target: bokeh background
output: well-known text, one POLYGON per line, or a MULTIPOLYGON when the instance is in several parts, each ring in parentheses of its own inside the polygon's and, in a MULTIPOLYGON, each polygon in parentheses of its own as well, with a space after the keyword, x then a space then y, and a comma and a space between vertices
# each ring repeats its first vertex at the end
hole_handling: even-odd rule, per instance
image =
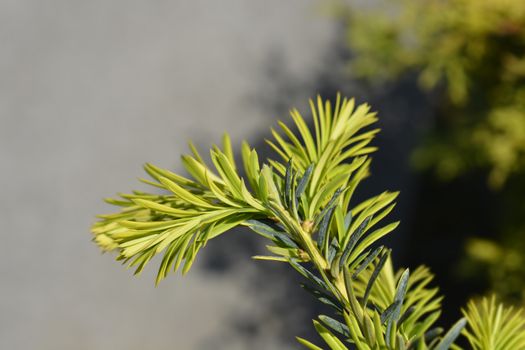
POLYGON ((382 149, 374 156, 373 174, 359 193, 363 198, 386 189, 402 191, 395 215, 403 223, 390 240, 397 266, 430 265, 445 296, 445 322, 456 318, 467 297, 497 290, 508 303, 523 303, 523 284, 525 116, 525 5, 513 0, 479 2, 466 0, 428 1, 424 6, 446 6, 428 10, 405 1, 381 2, 258 1, 72 1, 0 0, 0 159, 2 240, 0 246, 0 349, 297 349, 293 335, 312 337, 311 320, 319 311, 313 299, 297 286, 299 279, 285 266, 249 260, 264 249, 263 242, 242 230, 229 233, 211 242, 187 277, 173 276, 154 288, 154 265, 137 278, 90 242, 89 228, 96 215, 113 210, 101 200, 116 193, 146 188, 135 179, 144 175, 140 165, 149 162, 181 172, 179 160, 189 138, 205 150, 227 131, 238 146, 243 138, 265 151, 264 139, 278 119, 287 120, 287 110, 294 105, 307 114, 307 99, 318 93, 332 98, 338 90, 377 109, 383 131, 376 143, 382 149))

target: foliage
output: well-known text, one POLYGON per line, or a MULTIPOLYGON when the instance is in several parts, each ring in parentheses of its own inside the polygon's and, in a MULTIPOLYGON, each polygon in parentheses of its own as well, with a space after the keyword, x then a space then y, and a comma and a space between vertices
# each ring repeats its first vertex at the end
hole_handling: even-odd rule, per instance
POLYGON ((435 139, 416 153, 416 161, 423 166, 433 166, 441 177, 454 177, 472 167, 485 166, 490 168, 489 182, 494 187, 502 186, 510 174, 523 171, 525 165, 525 2, 517 0, 489 0, 485 1, 465 0, 429 0, 417 2, 401 0, 383 4, 383 11, 377 6, 368 11, 362 8, 339 7, 338 14, 347 19, 348 44, 358 53, 351 63, 354 72, 360 76, 391 79, 408 70, 417 72, 420 84, 427 89, 440 85, 448 98, 447 119, 442 121, 446 134, 437 134, 435 139))
MULTIPOLYGON (((419 267, 411 273, 407 269, 394 272, 388 248, 378 245, 378 241, 397 227, 398 222, 383 224, 383 220, 394 209, 397 192, 384 192, 354 205, 352 199, 358 185, 369 175, 370 155, 376 148, 369 145, 379 130, 367 128, 378 119, 368 105, 355 106, 354 100, 338 98, 334 105, 319 98, 311 106, 314 129, 312 133, 297 109, 291 112, 297 135, 284 123, 279 122, 280 132, 272 130, 274 141, 268 141, 278 157, 261 166, 256 151, 244 142, 242 148, 242 161, 245 177, 241 176, 235 164, 234 154, 229 137, 224 135, 222 148, 213 147, 210 154, 213 167, 207 165, 194 146, 190 144, 192 154, 181 157, 191 179, 148 164, 144 168, 153 180, 142 181, 169 192, 163 195, 141 192, 120 195, 121 199, 107 199, 109 203, 121 207, 119 213, 99 216, 101 220, 93 225, 94 240, 104 250, 116 250, 119 254, 117 259, 141 272, 154 255, 163 254, 156 283, 181 266, 184 274, 189 270, 199 250, 210 240, 236 226, 244 225, 270 241, 268 249, 271 255, 255 256, 256 259, 273 260, 289 264, 307 280, 303 288, 334 309, 333 315, 321 315, 314 323, 314 327, 330 349, 347 349, 353 345, 359 349, 431 349, 442 350, 459 347, 453 344, 469 319, 471 328, 476 329, 476 321, 469 313, 446 332, 435 326, 439 316, 441 299, 436 288, 430 286, 432 276, 426 267, 419 267)), ((483 333, 466 333, 468 338, 483 342, 499 329, 489 325, 483 333)), ((298 342, 310 349, 321 349, 307 340, 298 337, 298 342)))
POLYGON ((471 345, 474 350, 487 350, 520 349, 525 348, 525 321, 521 310, 515 311, 512 307, 508 308, 496 304, 496 299, 494 296, 489 299, 485 298, 479 302, 470 301, 463 312, 469 323, 469 327, 463 330, 463 334, 467 337, 471 345))
MULTIPOLYGON (((502 283, 494 283, 493 290, 501 296, 506 296, 509 300, 511 296, 514 300, 525 300, 524 275, 525 277, 525 258, 523 254, 523 242, 517 242, 506 247, 497 244, 490 240, 473 237, 467 240, 466 248, 468 254, 476 263, 474 267, 480 265, 484 266, 491 280, 502 283)), ((465 265, 470 266, 466 262, 465 265)))
MULTIPOLYGON (((427 90, 432 90, 438 98, 436 123, 428 136, 413 154, 414 164, 421 169, 433 169, 436 175, 445 180, 451 180, 480 171, 486 174, 489 188, 500 191, 501 205, 505 214, 496 232, 498 249, 511 253, 515 249, 525 249, 522 240, 525 229, 522 205, 513 203, 525 196, 522 180, 525 175, 525 2, 521 0, 431 0, 419 1, 397 0, 388 2, 380 1, 368 7, 335 1, 334 11, 346 24, 346 42, 356 54, 350 63, 351 71, 358 76, 373 80, 379 78, 390 80, 408 73, 417 76, 420 86, 427 90)), ((507 280, 493 273, 493 289, 508 290, 505 296, 512 300, 518 294, 525 294, 525 286, 507 285, 507 280)), ((525 270, 508 267, 501 275, 514 275, 525 281, 525 270)), ((501 271, 501 266, 488 265, 490 269, 501 271)))

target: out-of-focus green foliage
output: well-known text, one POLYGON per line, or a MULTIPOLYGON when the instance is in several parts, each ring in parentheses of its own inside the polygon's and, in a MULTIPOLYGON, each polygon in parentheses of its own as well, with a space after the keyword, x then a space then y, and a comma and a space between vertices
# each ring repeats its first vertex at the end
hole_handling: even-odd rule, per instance
POLYGON ((471 238, 466 243, 467 254, 479 264, 485 265, 492 281, 496 281, 493 286, 493 291, 501 295, 503 295, 515 300, 525 300, 525 292, 523 276, 525 276, 525 258, 522 248, 523 244, 518 241, 514 247, 507 247, 507 245, 498 244, 493 241, 479 238, 471 238))
POLYGON ((355 54, 350 63, 352 75, 372 80, 391 80, 408 73, 416 75, 420 86, 438 96, 435 127, 413 154, 414 165, 421 169, 432 169, 440 179, 450 180, 481 170, 487 175, 487 186, 500 192, 502 199, 501 204, 504 218, 499 226, 498 242, 485 242, 482 248, 479 241, 471 241, 466 249, 471 257, 485 263, 490 267, 494 289, 513 297, 520 293, 525 301, 523 257, 513 258, 525 249, 525 207, 518 202, 525 197, 525 190, 522 184, 525 178, 525 0, 396 0, 362 3, 335 1, 335 13, 345 21, 347 43, 355 54), (496 252, 500 258, 488 257, 489 252, 496 252), (489 244, 491 248, 482 253, 489 244))
POLYGON ((449 104, 445 107, 448 115, 442 128, 448 138, 437 137, 415 155, 416 164, 434 168, 440 176, 451 178, 472 167, 488 167, 490 171, 489 182, 494 187, 502 186, 509 175, 522 171, 525 167, 525 2, 520 0, 429 0, 421 1, 395 0, 373 6, 350 7, 342 5, 337 13, 347 18, 347 36, 349 45, 357 53, 351 63, 353 72, 362 77, 391 79, 409 70, 417 72, 420 85, 428 90, 437 87, 445 93, 449 104))

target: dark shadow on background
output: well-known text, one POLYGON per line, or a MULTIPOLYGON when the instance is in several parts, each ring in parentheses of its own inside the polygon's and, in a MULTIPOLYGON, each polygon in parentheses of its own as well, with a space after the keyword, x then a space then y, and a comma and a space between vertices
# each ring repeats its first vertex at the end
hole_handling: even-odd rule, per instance
MULTIPOLYGON (((346 63, 352 56, 343 46, 343 32, 342 28, 326 54, 321 69, 307 76, 295 77, 289 72, 278 50, 270 54, 257 82, 257 94, 248 97, 249 107, 262 109, 269 116, 267 129, 262 132, 259 139, 250 142, 260 153, 262 162, 269 155, 274 156, 263 139, 271 136, 269 128, 276 125, 274 116, 291 126, 288 114, 290 108, 297 107, 306 119, 310 119, 307 98, 314 98, 318 94, 333 101, 338 91, 344 96, 355 96, 357 104, 368 102, 379 115, 379 126, 382 130, 374 143, 380 149, 373 157, 372 176, 361 185, 356 194, 354 204, 385 190, 401 190, 396 210, 390 216, 389 221, 402 220, 402 225, 384 242, 392 248, 396 267, 405 266, 410 263, 407 238, 413 236, 409 231, 416 219, 414 210, 418 189, 418 178, 411 169, 409 162, 410 155, 421 135, 431 122, 432 114, 429 101, 416 87, 413 78, 408 77, 395 84, 372 87, 349 79, 346 63)), ((278 322, 278 336, 288 343, 295 344, 294 334, 322 344, 314 330, 311 321, 321 312, 332 312, 321 307, 315 299, 299 287, 301 280, 293 269, 284 264, 268 262, 248 262, 251 256, 265 252, 264 241, 253 234, 239 231, 218 238, 207 252, 204 267, 209 273, 232 273, 238 264, 252 264, 254 270, 246 284, 246 293, 264 296, 265 312, 256 321, 249 315, 234 314, 230 321, 234 337, 243 337, 248 340, 258 334, 261 325, 267 322, 278 322)))

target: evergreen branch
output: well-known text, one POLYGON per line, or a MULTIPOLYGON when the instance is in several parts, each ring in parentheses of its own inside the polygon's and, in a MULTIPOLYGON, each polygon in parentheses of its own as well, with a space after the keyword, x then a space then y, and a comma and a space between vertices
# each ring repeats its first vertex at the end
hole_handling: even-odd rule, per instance
POLYGON ((511 307, 504 307, 502 304, 496 303, 496 296, 489 298, 484 298, 478 302, 470 301, 466 309, 462 310, 468 322, 467 328, 463 330, 462 334, 467 338, 473 350, 521 350, 525 349, 525 316, 522 310, 515 310, 511 307))
MULTIPOLYGON (((245 177, 239 175, 230 138, 224 134, 221 148, 214 146, 210 151, 212 167, 207 165, 194 145, 190 143, 191 154, 181 157, 189 178, 149 164, 144 168, 152 179, 141 181, 168 192, 163 195, 137 191, 106 202, 121 208, 117 213, 99 216, 100 220, 93 225, 94 241, 105 251, 115 250, 119 254, 117 258, 140 273, 154 256, 162 254, 156 283, 181 267, 184 275, 190 269, 198 252, 211 239, 237 226, 246 226, 272 243, 266 246, 271 255, 257 255, 254 259, 287 262, 309 282, 302 286, 321 302, 337 310, 333 316, 321 315, 313 326, 330 349, 344 350, 353 344, 357 349, 444 350, 457 347, 453 343, 467 322, 462 319, 443 335, 443 329, 434 326, 440 314, 441 300, 437 288, 428 287, 433 277, 426 267, 394 273, 389 248, 377 245, 380 239, 394 230, 399 223, 380 224, 394 208, 398 192, 383 192, 351 207, 352 197, 357 187, 369 174, 370 159, 368 155, 376 149, 369 144, 378 130, 362 130, 377 120, 367 105, 355 106, 354 100, 343 99, 338 95, 335 105, 318 97, 317 104, 310 100, 314 128, 313 133, 297 110, 290 112, 299 135, 280 121, 279 126, 284 136, 272 129, 275 142, 268 142, 283 162, 271 160, 261 165, 256 151, 245 142, 240 147, 245 177)), ((470 303, 465 315, 470 328, 462 331, 475 350, 494 349, 499 350, 522 349, 524 345, 522 316, 500 306, 496 310, 493 301, 480 307, 470 303)), ((299 337, 298 342, 310 349, 321 348, 299 337)))

